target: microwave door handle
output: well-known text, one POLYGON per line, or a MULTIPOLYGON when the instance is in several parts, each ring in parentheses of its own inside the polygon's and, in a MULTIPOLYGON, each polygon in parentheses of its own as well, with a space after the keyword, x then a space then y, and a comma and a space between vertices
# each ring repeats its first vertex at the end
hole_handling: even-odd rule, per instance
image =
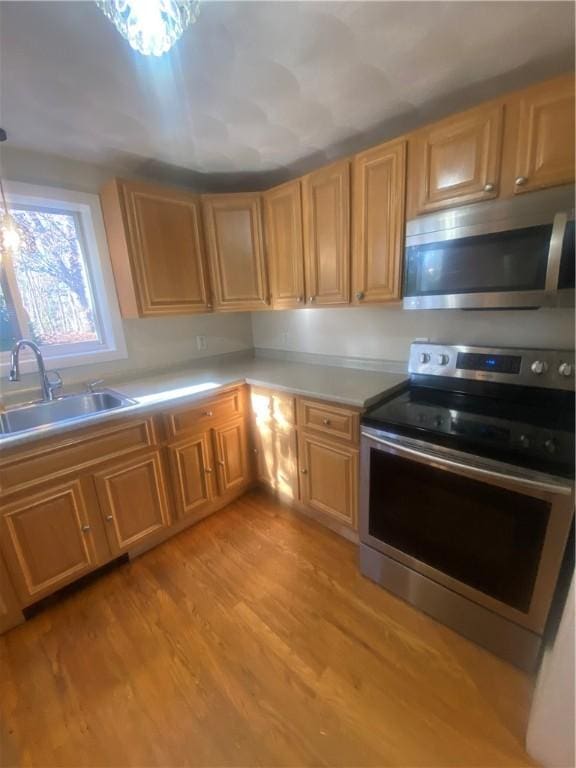
POLYGON ((424 463, 436 468, 450 471, 488 482, 492 480, 498 481, 511 482, 526 489, 562 495, 570 495, 572 489, 568 486, 524 477, 515 474, 479 466, 474 464, 436 455, 416 448, 409 447, 398 442, 382 438, 362 431, 362 436, 368 438, 369 442, 379 444, 398 456, 414 460, 420 463, 424 463))
POLYGON ((558 290, 561 259, 562 252, 568 219, 568 215, 564 211, 556 214, 554 218, 548 254, 545 287, 546 292, 554 293, 558 290))

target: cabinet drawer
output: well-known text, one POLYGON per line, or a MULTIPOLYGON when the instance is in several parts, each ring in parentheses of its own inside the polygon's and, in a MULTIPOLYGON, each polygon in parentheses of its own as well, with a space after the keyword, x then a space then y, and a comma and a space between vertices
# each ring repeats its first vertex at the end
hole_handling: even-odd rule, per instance
POLYGON ((298 399, 298 423, 301 428, 318 432, 355 443, 358 443, 359 421, 359 414, 353 410, 323 402, 298 399))
POLYGON ((153 445, 156 442, 152 419, 121 423, 113 428, 84 431, 37 444, 31 449, 16 450, 0 459, 0 492, 5 493, 63 475, 71 471, 85 468, 105 459, 119 457, 153 445))
POLYGON ((254 418, 258 424, 266 424, 277 429, 291 428, 296 422, 295 398, 288 393, 269 390, 257 387, 252 387, 250 391, 251 407, 254 418))
POLYGON ((223 394, 174 411, 165 415, 165 422, 167 435, 170 440, 179 439, 184 435, 202 430, 207 426, 221 421, 225 421, 243 415, 243 390, 237 389, 223 394))

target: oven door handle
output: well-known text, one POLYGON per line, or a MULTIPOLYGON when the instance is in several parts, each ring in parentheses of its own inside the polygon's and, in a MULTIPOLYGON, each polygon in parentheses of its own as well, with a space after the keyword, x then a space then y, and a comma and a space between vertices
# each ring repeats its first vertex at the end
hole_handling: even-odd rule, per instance
POLYGON ((470 477, 476 477, 483 481, 496 480, 506 482, 510 482, 528 489, 569 496, 572 492, 571 486, 537 479, 533 479, 487 467, 462 462, 456 459, 452 459, 401 444, 392 440, 385 439, 363 431, 361 435, 371 441, 390 449, 397 455, 418 461, 440 469, 460 472, 470 477))

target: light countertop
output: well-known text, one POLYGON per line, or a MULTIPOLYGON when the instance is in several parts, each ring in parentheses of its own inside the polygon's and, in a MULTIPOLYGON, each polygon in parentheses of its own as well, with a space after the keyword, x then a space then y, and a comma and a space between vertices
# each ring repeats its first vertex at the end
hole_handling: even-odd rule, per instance
POLYGON ((12 447, 39 439, 126 416, 178 406, 205 397, 231 385, 244 383, 271 388, 361 408, 371 405, 385 393, 400 386, 408 376, 396 373, 269 359, 245 355, 214 357, 165 372, 141 374, 133 378, 105 381, 103 386, 107 386, 135 400, 135 404, 95 414, 80 420, 63 422, 28 431, 0 437, 0 448, 12 447))

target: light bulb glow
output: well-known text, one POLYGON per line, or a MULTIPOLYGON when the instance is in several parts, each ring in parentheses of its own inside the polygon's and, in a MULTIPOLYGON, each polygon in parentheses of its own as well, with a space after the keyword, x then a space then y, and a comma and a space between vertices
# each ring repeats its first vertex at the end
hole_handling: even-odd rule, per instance
POLYGON ((199 0, 96 0, 96 4, 113 23, 133 49, 144 55, 161 56, 171 48, 189 26, 196 21, 199 13, 199 0))
POLYGON ((0 228, 3 248, 11 253, 15 253, 19 250, 21 243, 21 236, 17 226, 11 215, 5 215, 0 225, 0 228))

